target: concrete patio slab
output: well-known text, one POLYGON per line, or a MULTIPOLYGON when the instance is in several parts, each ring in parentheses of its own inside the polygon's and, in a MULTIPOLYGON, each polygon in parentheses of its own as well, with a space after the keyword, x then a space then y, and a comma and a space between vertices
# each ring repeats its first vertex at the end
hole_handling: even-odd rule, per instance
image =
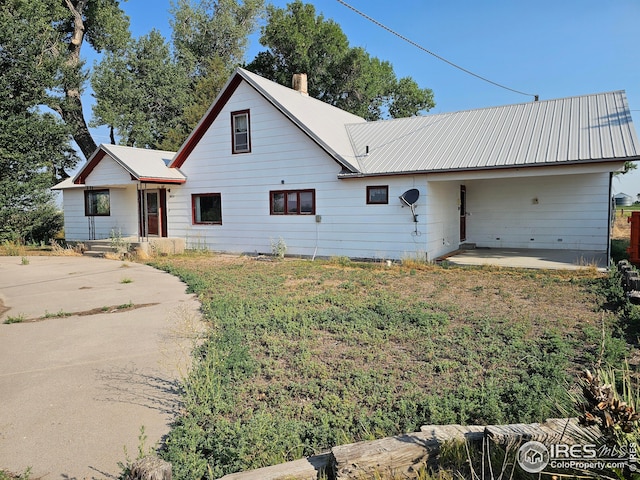
POLYGON ((539 269, 559 269, 574 270, 592 267, 600 269, 606 269, 608 264, 607 255, 601 252, 591 251, 561 250, 531 249, 501 249, 477 248, 475 249, 461 250, 446 258, 446 261, 456 265, 467 265, 471 266, 484 265, 491 265, 503 267, 509 267, 539 269))
POLYGON ((186 292, 186 286, 175 277, 141 264, 83 257, 27 257, 24 265, 20 257, 0 257, 0 468, 19 473, 30 467, 32 478, 60 479, 117 478, 120 471, 117 463, 126 461, 125 448, 130 458, 135 459, 141 442, 139 436, 144 426, 145 449, 152 449, 167 433, 180 405, 178 380, 190 363, 190 353, 201 326, 198 301, 186 292), (9 318, 23 323, 3 324, 9 318))

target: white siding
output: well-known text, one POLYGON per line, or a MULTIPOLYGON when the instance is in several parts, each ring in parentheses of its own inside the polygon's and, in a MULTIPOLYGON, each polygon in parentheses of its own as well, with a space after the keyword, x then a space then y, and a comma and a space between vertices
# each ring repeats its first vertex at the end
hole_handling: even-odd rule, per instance
POLYGON ((90 222, 92 218, 95 226, 95 239, 104 239, 112 237, 112 232, 119 233, 123 236, 138 236, 137 192, 135 185, 127 188, 109 188, 110 196, 110 216, 85 217, 84 198, 84 189, 67 189, 63 191, 63 202, 65 229, 65 238, 69 241, 84 241, 90 239, 90 222))
POLYGON ((69 241, 76 241, 87 240, 89 232, 88 227, 88 220, 85 216, 84 201, 84 189, 71 188, 63 190, 63 205, 64 219, 65 239, 69 241))
POLYGON ((136 182, 130 178, 132 176, 110 157, 107 154, 95 167, 88 176, 85 182, 87 186, 123 185, 131 184, 136 182))
POLYGON ((181 168, 188 179, 184 186, 173 188, 168 198, 169 236, 186 238, 188 247, 206 247, 214 251, 271 253, 271 242, 282 238, 287 245, 287 254, 314 256, 342 256, 376 258, 400 258, 404 256, 424 255, 426 248, 426 212, 424 200, 418 202, 418 234, 409 209, 401 205, 398 196, 410 188, 420 188, 423 195, 425 190, 413 176, 366 179, 337 180, 341 167, 287 119, 243 82, 181 168), (318 223, 315 216, 288 216, 270 215, 269 192, 275 190, 297 190, 316 189, 316 215, 322 218, 318 223), (220 193, 222 202, 222 225, 207 226, 191 224, 191 194, 220 193), (252 153, 231 155, 230 111, 250 109, 252 153), (389 185, 389 205, 366 205, 366 185, 389 185))
POLYGON ((460 217, 459 213, 460 199, 460 185, 465 182, 453 181, 428 183, 427 210, 427 253, 429 261, 458 249, 460 236, 460 217))
POLYGON ((187 177, 186 184, 172 188, 168 198, 168 236, 186 238, 187 247, 238 253, 271 253, 271 242, 282 238, 287 245, 287 254, 311 256, 339 256, 399 259, 409 257, 433 259, 458 249, 460 242, 460 185, 467 188, 467 241, 480 247, 551 248, 607 251, 608 175, 601 166, 498 170, 490 172, 338 179, 339 165, 253 89, 242 83, 180 169, 187 177), (270 216, 269 192, 275 190, 316 189, 316 216, 270 216), (220 192, 222 203, 222 225, 192 225, 191 195, 220 192), (251 153, 231 155, 230 112, 250 109, 251 153), (366 185, 389 185, 389 205, 366 205, 366 185), (416 188, 421 192, 416 209, 418 224, 414 223, 409 208, 403 207, 398 197, 409 188, 416 188))
POLYGON ((548 249, 607 250, 609 201, 608 196, 609 175, 605 173, 593 174, 469 181, 467 185, 467 208, 470 215, 467 219, 467 241, 476 243, 478 247, 505 248, 535 248, 548 249))

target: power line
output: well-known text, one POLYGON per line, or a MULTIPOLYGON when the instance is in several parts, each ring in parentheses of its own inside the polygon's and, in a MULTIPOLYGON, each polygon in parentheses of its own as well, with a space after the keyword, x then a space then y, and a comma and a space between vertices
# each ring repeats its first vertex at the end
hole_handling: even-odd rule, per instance
POLYGON ((538 101, 538 95, 524 92, 511 88, 493 81, 464 68, 452 62, 429 50, 395 31, 355 8, 342 0, 336 0, 340 3, 371 22, 415 47, 456 68, 468 74, 493 85, 522 95, 534 97, 535 101, 538 101))

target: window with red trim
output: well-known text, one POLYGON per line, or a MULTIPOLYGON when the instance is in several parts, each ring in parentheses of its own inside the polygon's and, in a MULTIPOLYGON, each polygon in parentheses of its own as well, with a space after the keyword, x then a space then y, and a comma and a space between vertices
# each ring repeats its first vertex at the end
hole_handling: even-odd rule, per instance
POLYGON ((270 215, 311 215, 315 214, 315 189, 307 189, 305 190, 282 190, 270 192, 270 215))
POLYGON ((250 129, 250 119, 249 110, 231 112, 232 138, 232 153, 247 153, 251 152, 250 129))
POLYGON ((221 195, 220 193, 210 193, 206 194, 192 194, 192 212, 193 224, 222 224, 221 195))

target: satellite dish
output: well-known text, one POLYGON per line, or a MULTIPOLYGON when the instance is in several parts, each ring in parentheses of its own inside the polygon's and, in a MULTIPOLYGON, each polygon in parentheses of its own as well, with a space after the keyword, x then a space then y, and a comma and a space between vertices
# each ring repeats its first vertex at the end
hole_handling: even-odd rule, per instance
POLYGON ((402 203, 410 207, 413 215, 413 220, 416 224, 418 222, 414 207, 419 197, 419 190, 414 188, 406 191, 399 197, 402 203))
POLYGON ((402 202, 406 205, 410 207, 416 203, 419 197, 419 193, 418 189, 412 189, 408 190, 399 197, 402 202))

